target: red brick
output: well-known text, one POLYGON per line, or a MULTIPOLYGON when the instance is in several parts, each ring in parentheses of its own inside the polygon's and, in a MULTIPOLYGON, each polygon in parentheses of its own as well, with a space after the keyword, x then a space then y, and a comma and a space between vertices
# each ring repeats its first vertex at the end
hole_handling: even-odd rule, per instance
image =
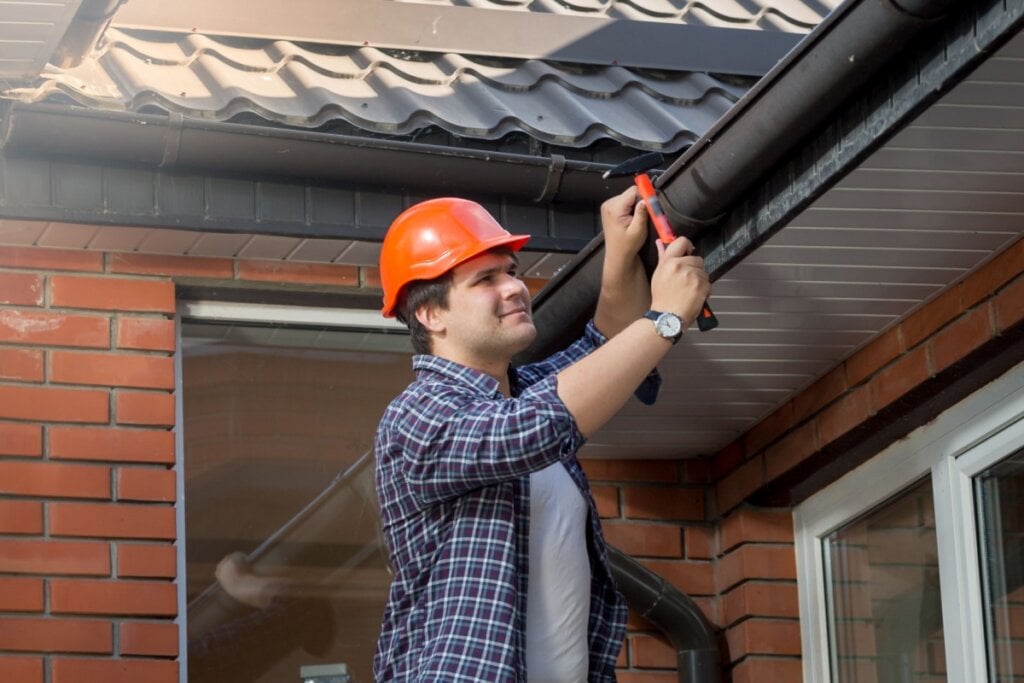
POLYGON ((0 680, 10 683, 43 683, 44 679, 43 670, 43 659, 39 657, 0 655, 0 680))
POLYGON ((20 651, 112 654, 112 623, 106 620, 80 619, 62 619, 47 617, 16 617, 6 618, 0 617, 0 650, 20 651))
POLYGON ((931 376, 927 352, 927 346, 919 346, 906 354, 872 378, 869 384, 873 409, 877 412, 926 380, 931 376))
POLYGON ((1024 320, 1024 277, 1021 277, 999 292, 994 301, 994 308, 999 331, 1004 332, 1024 320))
POLYGON ((175 538, 175 521, 174 508, 170 506, 50 502, 49 530, 52 535, 105 538, 127 538, 171 540, 175 538))
POLYGON ((682 557, 682 531, 675 525, 634 523, 607 521, 602 524, 605 538, 611 545, 632 556, 645 557, 682 557))
POLYGON ((818 450, 818 438, 816 432, 816 421, 811 421, 802 425, 788 434, 780 441, 768 448, 765 454, 767 480, 772 481, 808 458, 818 450))
POLYGON ((50 683, 80 683, 84 682, 123 683, 136 683, 141 680, 150 683, 177 683, 179 675, 177 661, 156 659, 92 659, 54 658, 51 665, 52 671, 50 683))
POLYGON ((35 424, 0 423, 0 455, 19 456, 42 456, 42 426, 35 424))
POLYGON ((34 274, 0 272, 0 304, 13 305, 40 306, 43 302, 44 281, 42 276, 34 274))
POLYGON ((44 380, 43 363, 43 351, 36 349, 0 348, 0 380, 8 380, 34 382, 40 382, 44 380))
POLYGON ((745 451, 745 455, 749 457, 755 454, 774 441, 793 426, 795 422, 792 402, 788 402, 776 410, 749 430, 743 438, 745 451))
POLYGON ((718 561, 716 577, 718 593, 723 593, 740 582, 751 579, 777 579, 796 580, 795 550, 791 545, 771 545, 745 544, 726 554, 718 561))
POLYGON ((118 632, 119 654, 124 655, 168 657, 175 657, 179 654, 178 641, 178 626, 171 622, 120 622, 118 632))
POLYGON ((50 278, 51 298, 51 306, 99 310, 153 312, 173 313, 175 309, 174 292, 174 285, 172 281, 58 275, 50 278))
POLYGON ((50 379, 54 382, 73 384, 159 389, 174 389, 174 372, 173 359, 165 356, 158 356, 125 354, 54 351, 51 355, 50 379))
POLYGON ((27 534, 40 535, 43 530, 43 516, 42 503, 34 501, 22 501, 0 500, 0 534, 27 534))
POLYGON ((87 460, 170 464, 174 462, 174 432, 162 430, 93 427, 55 426, 50 428, 50 457, 59 459, 87 460))
POLYGON ((42 612, 44 608, 44 595, 43 580, 35 578, 22 578, 0 577, 0 612, 42 612))
POLYGON ((793 543, 794 537, 792 513, 788 510, 781 510, 743 506, 728 515, 721 523, 719 529, 720 550, 726 552, 743 543, 793 543))
POLYGON ((712 483, 711 459, 707 457, 689 458, 682 460, 681 464, 683 473, 682 479, 682 483, 697 484, 708 484, 712 483))
POLYGON ((629 482, 654 482, 675 483, 678 479, 676 462, 669 460, 638 460, 634 461, 591 459, 583 459, 581 464, 586 473, 589 480, 594 481, 629 482))
POLYGON ((320 264, 274 261, 240 260, 238 264, 238 279, 243 280, 279 282, 295 284, 304 284, 350 286, 359 286, 359 269, 355 266, 332 264, 320 264))
POLYGON ((714 533, 712 529, 702 526, 687 526, 684 530, 684 543, 685 555, 687 559, 700 560, 714 559, 715 553, 714 533))
POLYGON ((668 581, 679 590, 691 596, 709 596, 715 594, 714 583, 714 565, 709 562, 695 562, 683 560, 664 560, 642 559, 641 564, 668 581))
POLYGON ((728 626, 751 616, 764 617, 799 618, 798 590, 795 583, 785 582, 771 582, 749 581, 734 588, 722 596, 723 625, 728 626))
POLYGON ((821 445, 826 445, 853 429, 866 420, 871 416, 871 406, 870 393, 867 387, 861 387, 854 390, 828 407, 816 418, 818 438, 821 445))
POLYGON ((54 614, 156 616, 175 616, 177 612, 176 587, 173 583, 160 581, 91 580, 77 579, 52 579, 50 583, 50 612, 54 614))
POLYGON ((14 419, 51 421, 104 423, 109 421, 109 398, 107 392, 35 386, 0 386, 0 417, 14 419))
POLYGON ((732 683, 763 683, 767 681, 774 681, 780 683, 802 681, 802 664, 801 659, 776 657, 768 658, 748 657, 733 668, 731 672, 732 683))
POLYGON ((168 544, 142 543, 117 543, 117 573, 118 577, 143 578, 175 578, 177 574, 176 553, 175 546, 168 544))
POLYGON ((799 655, 801 650, 799 622, 795 620, 764 619, 754 618, 742 622, 726 631, 730 658, 735 661, 752 654, 771 655, 799 655))
POLYGON ((960 286, 954 286, 945 290, 933 299, 927 302, 918 310, 901 323, 903 338, 907 349, 913 348, 963 312, 960 286))
POLYGON ((110 468, 104 466, 68 464, 49 462, 30 462, 0 461, 0 494, 7 494, 56 498, 91 498, 110 499, 110 468))
POLYGON ((115 253, 110 255, 110 273, 126 274, 201 277, 205 278, 233 279, 234 268, 232 259, 120 253, 115 253))
POLYGON ((1024 238, 1017 241, 969 276, 965 280, 963 284, 964 307, 972 307, 981 300, 988 297, 1024 271, 1024 238))
POLYGON ((931 342, 932 356, 935 372, 939 372, 966 356, 992 338, 994 334, 994 327, 991 315, 991 304, 985 304, 957 320, 939 333, 931 342))
POLYGON ((376 289, 381 289, 380 273, 378 268, 363 266, 360 270, 361 285, 363 288, 376 289))
POLYGON ((712 483, 719 481, 729 474, 744 463, 746 450, 745 443, 745 437, 732 442, 717 453, 712 457, 710 465, 712 483))
POLYGON ((617 486, 596 485, 591 488, 592 495, 595 501, 599 516, 602 518, 616 518, 620 516, 619 497, 618 499, 619 490, 617 486))
POLYGON ((173 320, 162 318, 151 318, 125 317, 118 318, 117 326, 116 343, 117 348, 139 350, 165 351, 173 352, 175 348, 175 324, 173 320))
POLYGON ((845 371, 842 366, 838 366, 819 379, 792 400, 794 424, 801 422, 821 410, 845 392, 847 388, 845 371))
POLYGON ((117 470, 117 485, 116 490, 118 500, 150 501, 157 502, 174 502, 176 494, 175 481, 175 474, 173 470, 164 469, 133 467, 122 467, 117 470))
POLYGON ((629 637, 632 654, 632 667, 651 669, 661 668, 666 669, 675 669, 678 665, 677 655, 674 648, 663 638, 645 634, 636 634, 629 637))
POLYGON ((900 355, 903 350, 902 330, 898 326, 890 329, 880 335, 845 361, 844 365, 847 384, 851 387, 858 385, 900 355))
POLYGON ((110 320, 106 317, 31 310, 6 309, 0 311, 0 342, 23 344, 81 347, 88 348, 110 348, 110 320))
POLYGON ((626 518, 659 520, 663 521, 676 520, 700 521, 704 519, 704 489, 675 487, 667 488, 628 486, 623 488, 623 513, 626 518))
POLYGON ((175 394, 167 393, 124 391, 118 391, 115 395, 115 404, 116 422, 120 424, 155 426, 173 426, 175 422, 175 394))
POLYGON ((109 545, 103 542, 64 541, 52 540, 18 540, 0 539, 0 572, 17 573, 102 576, 109 575, 111 570, 109 545))
POLYGON ((103 268, 103 254, 99 252, 90 252, 78 250, 66 250, 41 248, 4 246, 0 251, 0 266, 14 268, 49 270, 70 270, 88 272, 101 272, 103 268))
POLYGON ((715 485, 715 492, 717 512, 723 514, 740 503, 753 493, 766 484, 765 458, 763 454, 759 454, 742 465, 715 485))

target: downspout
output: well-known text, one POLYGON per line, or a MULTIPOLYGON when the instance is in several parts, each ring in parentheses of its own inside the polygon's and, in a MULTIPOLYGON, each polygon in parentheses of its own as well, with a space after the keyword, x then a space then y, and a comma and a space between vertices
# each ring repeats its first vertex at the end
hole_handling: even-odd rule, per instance
POLYGON ((680 683, 718 683, 721 679, 721 652, 717 646, 715 631, 692 599, 621 551, 609 547, 609 560, 617 587, 633 610, 659 627, 669 639, 676 652, 678 670, 677 675, 680 683))
POLYGON ((601 175, 610 165, 567 159, 559 155, 537 156, 243 124, 187 119, 178 114, 164 115, 92 110, 62 105, 10 103, 5 111, 0 147, 9 156, 42 156, 150 166, 162 169, 184 169, 237 173, 240 168, 264 176, 303 179, 320 184, 370 187, 415 193, 497 196, 541 203, 553 202, 593 204, 626 187, 628 179, 605 180, 601 175))

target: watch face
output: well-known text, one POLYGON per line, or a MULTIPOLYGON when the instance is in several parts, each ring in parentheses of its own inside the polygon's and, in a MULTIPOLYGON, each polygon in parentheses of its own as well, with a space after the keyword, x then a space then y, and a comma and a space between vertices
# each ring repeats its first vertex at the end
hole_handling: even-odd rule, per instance
POLYGON ((673 338, 681 333, 681 321, 677 316, 670 314, 663 314, 656 320, 656 329, 661 336, 669 338, 673 338))

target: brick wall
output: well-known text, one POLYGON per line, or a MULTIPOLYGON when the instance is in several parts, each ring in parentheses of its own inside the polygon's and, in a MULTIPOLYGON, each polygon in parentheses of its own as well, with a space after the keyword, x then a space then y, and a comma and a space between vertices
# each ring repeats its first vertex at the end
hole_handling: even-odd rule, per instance
MULTIPOLYGON (((0 680, 64 683, 73 679, 176 681, 177 642, 174 545, 173 335, 174 279, 297 284, 344 291, 377 287, 376 271, 348 266, 4 248, 0 260, 0 680)), ((846 361, 708 461, 585 462, 610 540, 693 597, 720 634, 733 681, 800 680, 799 631, 790 509, 760 509, 749 502, 754 494, 960 359, 1021 324, 1024 313, 1024 243, 1020 242, 846 361)), ((627 642, 620 660, 622 683, 674 682, 675 654, 641 617, 632 614, 627 642)))

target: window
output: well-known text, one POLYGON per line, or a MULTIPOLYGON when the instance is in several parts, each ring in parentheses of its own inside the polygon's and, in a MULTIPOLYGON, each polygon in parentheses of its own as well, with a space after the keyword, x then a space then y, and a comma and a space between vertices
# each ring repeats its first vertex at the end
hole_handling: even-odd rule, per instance
POLYGON ((188 680, 197 683, 299 681, 301 672, 328 672, 335 680, 372 681, 371 664, 390 577, 379 534, 371 451, 376 424, 386 405, 411 380, 410 345, 405 331, 368 312, 220 304, 187 304, 182 312, 182 428, 185 490, 184 519, 188 680))
POLYGON ((1011 681, 1024 674, 1024 505, 1024 368, 1021 364, 798 506, 795 513, 804 672, 805 681, 816 683, 871 683, 1011 681))

